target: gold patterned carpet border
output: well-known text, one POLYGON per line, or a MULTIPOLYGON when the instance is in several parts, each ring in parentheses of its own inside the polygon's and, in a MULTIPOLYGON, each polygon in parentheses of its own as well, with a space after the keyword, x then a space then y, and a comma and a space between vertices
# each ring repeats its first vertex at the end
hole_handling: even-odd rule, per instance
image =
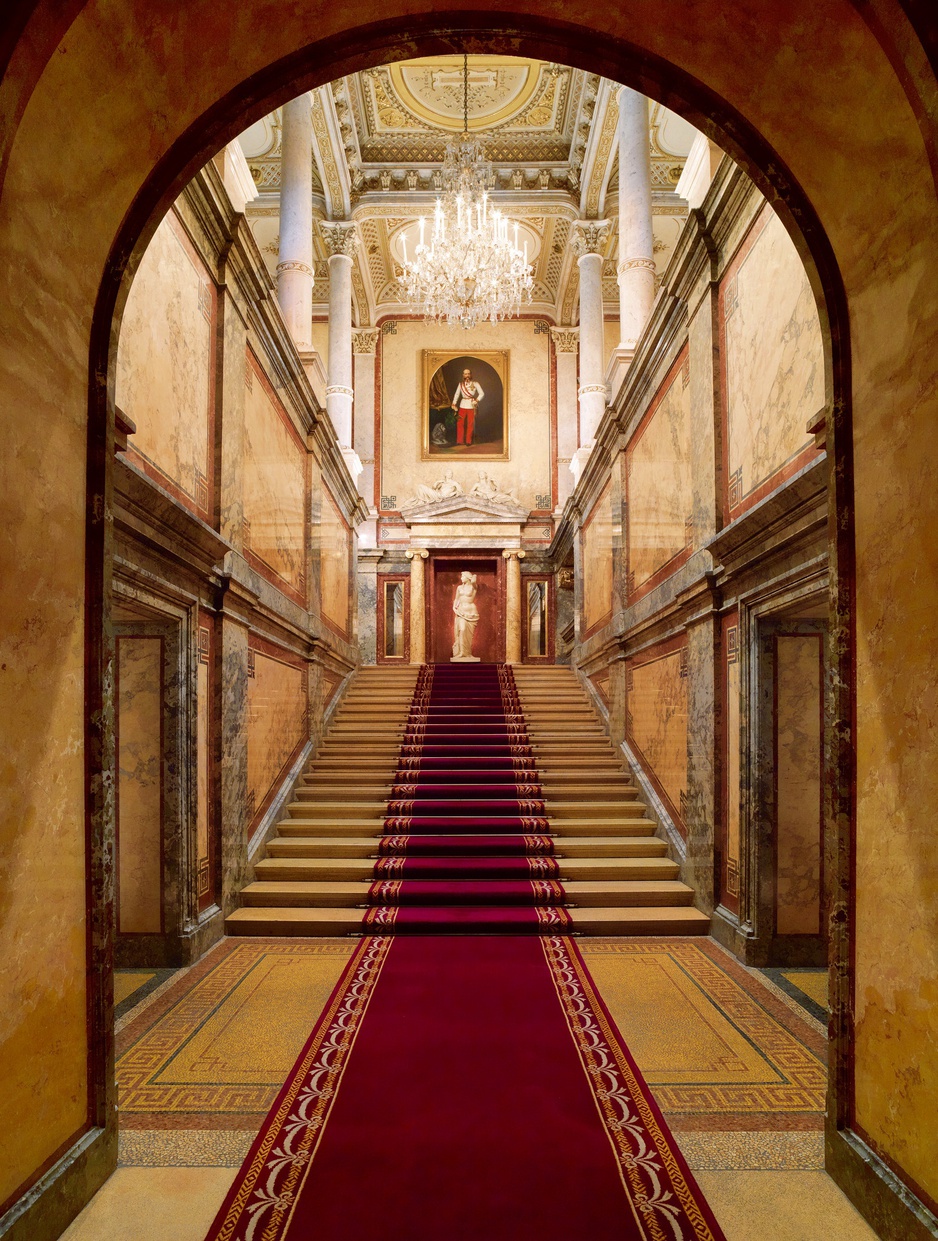
MULTIPOLYGON (((582 939, 578 944, 599 990, 671 1126, 682 1131, 817 1131, 822 1128, 826 1086, 825 1039, 759 979, 711 941, 699 939, 582 939)), ((354 948, 354 941, 254 939, 226 941, 171 985, 135 1018, 132 1014, 117 1039, 120 1122, 124 1130, 257 1130, 354 948)))
POLYGON ((169 987, 159 1000, 121 1030, 117 1040, 117 1076, 120 1122, 124 1128, 193 1128, 240 1129, 259 1127, 356 945, 352 941, 259 939, 227 942, 169 987))
POLYGON ((583 938, 579 946, 599 990, 668 1120, 676 1129, 813 1130, 822 1129, 827 1081, 824 1038, 712 941, 696 939, 635 939, 597 940, 583 938))

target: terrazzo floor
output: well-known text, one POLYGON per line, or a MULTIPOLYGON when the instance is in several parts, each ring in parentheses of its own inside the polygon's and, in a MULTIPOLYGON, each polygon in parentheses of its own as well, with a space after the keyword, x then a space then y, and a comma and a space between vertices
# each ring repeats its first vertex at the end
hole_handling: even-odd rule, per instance
MULTIPOLYGON (((676 939, 579 940, 595 982, 659 1102, 730 1241, 862 1241, 876 1236, 823 1171, 823 1132, 826 977, 820 970, 757 971, 744 968, 712 940, 676 939)), ((201 1241, 264 1115, 354 946, 350 940, 225 940, 190 970, 118 972, 118 1078, 121 1100, 120 1167, 67 1232, 66 1241, 124 1241, 129 1217, 134 1219, 134 1241, 201 1241)))

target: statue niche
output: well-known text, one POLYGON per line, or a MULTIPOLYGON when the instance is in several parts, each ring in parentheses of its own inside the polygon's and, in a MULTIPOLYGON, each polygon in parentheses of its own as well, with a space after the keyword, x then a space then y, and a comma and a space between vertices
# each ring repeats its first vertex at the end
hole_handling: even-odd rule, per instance
POLYGON ((475 632, 480 616, 476 603, 477 587, 477 576, 469 571, 462 571, 460 582, 455 591, 453 603, 454 623, 453 631, 454 637, 451 662, 481 662, 479 657, 472 655, 472 645, 475 632))

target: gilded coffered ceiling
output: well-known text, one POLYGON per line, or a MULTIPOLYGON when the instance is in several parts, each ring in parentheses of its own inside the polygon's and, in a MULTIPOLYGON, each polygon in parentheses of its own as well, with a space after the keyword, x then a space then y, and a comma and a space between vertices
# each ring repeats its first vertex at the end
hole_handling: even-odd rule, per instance
MULTIPOLYGON (((431 210, 440 185, 440 168, 447 140, 464 127, 462 57, 446 56, 399 62, 339 79, 310 93, 314 141, 314 215, 319 219, 352 219, 360 223, 361 241, 352 283, 357 322, 362 326, 412 309, 401 304, 397 285, 401 232, 431 210)), ((617 217, 616 84, 559 64, 500 56, 473 55, 468 58, 467 128, 486 135, 500 208, 521 226, 536 268, 533 310, 561 323, 574 322, 577 314, 577 264, 567 241, 572 219, 617 217)), ((674 191, 695 132, 682 120, 657 104, 649 105, 656 263, 662 272, 686 217, 686 206, 674 191)), ((260 196, 247 209, 252 228, 272 274, 276 267, 279 235, 280 120, 277 112, 252 126, 240 139, 260 196)), ((327 251, 316 229, 316 314, 324 315, 328 301, 327 251)), ((616 304, 616 229, 611 229, 604 273, 604 294, 613 312, 616 304)))

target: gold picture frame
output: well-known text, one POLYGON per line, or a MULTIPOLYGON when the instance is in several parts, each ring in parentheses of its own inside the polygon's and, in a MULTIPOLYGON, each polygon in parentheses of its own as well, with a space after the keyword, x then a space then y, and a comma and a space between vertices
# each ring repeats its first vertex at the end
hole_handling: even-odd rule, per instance
POLYGON ((421 425, 421 461, 509 461, 509 351, 452 351, 424 350, 420 399, 422 412, 421 425), (451 404, 463 373, 467 368, 483 391, 471 428, 471 444, 464 443, 470 432, 466 419, 458 419, 451 404))

